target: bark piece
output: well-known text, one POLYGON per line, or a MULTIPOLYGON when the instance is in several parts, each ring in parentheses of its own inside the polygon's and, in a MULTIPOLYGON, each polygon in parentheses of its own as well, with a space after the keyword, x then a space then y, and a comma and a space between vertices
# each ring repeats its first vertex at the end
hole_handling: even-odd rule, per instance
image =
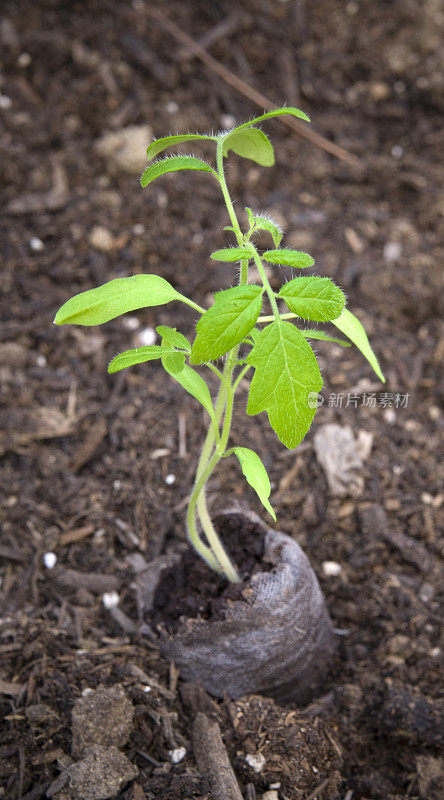
POLYGON ((205 714, 199 712, 195 719, 193 730, 193 748, 198 768, 208 781, 215 800, 243 800, 241 792, 222 739, 220 727, 218 723, 209 719, 205 714))
POLYGON ((391 529, 389 520, 383 507, 379 504, 374 503, 363 509, 360 514, 362 527, 365 532, 378 537, 382 537, 394 547, 401 552, 404 558, 409 562, 413 564, 422 572, 431 572, 435 566, 436 561, 433 556, 427 549, 422 542, 416 540, 400 531, 391 529))
POLYGON ((363 480, 362 471, 363 463, 357 448, 352 429, 348 426, 344 427, 334 423, 321 426, 314 436, 314 442, 317 459, 325 473, 330 491, 334 496, 343 497, 350 495, 356 497, 362 493, 363 487, 363 480))

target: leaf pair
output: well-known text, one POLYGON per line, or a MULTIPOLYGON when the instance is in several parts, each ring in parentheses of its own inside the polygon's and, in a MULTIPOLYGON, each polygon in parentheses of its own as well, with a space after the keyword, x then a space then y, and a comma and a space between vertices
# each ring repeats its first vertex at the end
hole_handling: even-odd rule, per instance
MULTIPOLYGON (((282 115, 290 115, 309 121, 309 117, 297 108, 289 107, 269 112, 239 126, 232 130, 218 136, 195 134, 174 135, 161 138, 156 140, 150 144, 147 150, 147 156, 150 161, 170 147, 185 143, 197 141, 222 141, 222 151, 224 157, 231 151, 242 157, 250 159, 263 166, 272 166, 274 162, 274 150, 267 136, 259 129, 254 127, 255 123, 274 117, 282 115)), ((176 155, 162 159, 151 164, 143 171, 141 178, 141 184, 143 188, 162 175, 174 171, 189 170, 210 172, 217 178, 217 174, 212 167, 200 159, 190 155, 176 155)))

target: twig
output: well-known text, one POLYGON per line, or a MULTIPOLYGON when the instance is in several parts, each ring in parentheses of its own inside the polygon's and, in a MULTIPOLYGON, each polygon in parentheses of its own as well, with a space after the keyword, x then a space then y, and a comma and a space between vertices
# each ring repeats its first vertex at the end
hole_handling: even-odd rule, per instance
MULTIPOLYGON (((207 49, 220 40, 226 37, 235 31, 239 24, 239 16, 238 12, 234 12, 229 16, 203 34, 196 43, 203 49, 207 49)), ((178 52, 175 56, 175 60, 183 62, 191 60, 196 54, 192 52, 189 47, 185 47, 178 52)))
POLYGON ((199 712, 195 719, 193 730, 193 748, 198 768, 209 781, 211 791, 215 800, 243 800, 241 792, 229 760, 227 752, 222 739, 220 728, 217 722, 211 720, 204 714, 199 712))
POLYGON ((309 796, 307 796, 306 800, 315 800, 315 798, 317 798, 319 793, 323 791, 326 787, 330 780, 330 778, 326 778, 314 791, 311 792, 309 796))
POLYGON ((184 412, 179 412, 178 419, 178 442, 179 458, 183 459, 187 457, 186 424, 186 416, 184 412))
MULTIPOLYGON (((164 30, 168 31, 175 39, 179 41, 223 80, 262 109, 269 111, 275 109, 275 104, 267 97, 249 85, 221 63, 214 58, 200 45, 168 18, 158 9, 149 8, 147 10, 149 15, 157 20, 164 30)), ((307 127, 301 122, 292 117, 283 117, 281 121, 300 135, 319 147, 337 158, 355 166, 361 165, 361 161, 354 155, 307 127)))

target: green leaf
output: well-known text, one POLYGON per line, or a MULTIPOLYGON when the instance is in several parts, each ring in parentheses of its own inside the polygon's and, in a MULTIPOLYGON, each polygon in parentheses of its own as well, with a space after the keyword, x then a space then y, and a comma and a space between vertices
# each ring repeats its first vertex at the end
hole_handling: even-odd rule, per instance
POLYGON ((207 411, 212 419, 214 419, 214 409, 209 389, 203 378, 193 369, 188 364, 184 364, 183 369, 179 372, 175 372, 171 367, 169 356, 162 358, 162 364, 166 372, 181 384, 185 390, 201 403, 201 404, 207 411))
POLYGON ((376 357, 371 347, 364 328, 359 320, 348 309, 344 309, 340 317, 331 321, 332 323, 356 345, 368 361, 381 381, 385 383, 385 378, 382 372, 376 357))
POLYGON ((182 296, 161 276, 140 274, 135 276, 115 279, 99 287, 81 293, 71 298, 60 308, 55 317, 54 323, 58 325, 67 324, 75 324, 88 326, 102 324, 127 312, 146 307, 162 305, 174 300, 181 300, 182 296))
POLYGON ((271 234, 275 247, 278 248, 283 236, 283 234, 279 226, 269 218, 264 216, 255 216, 250 208, 245 208, 249 216, 250 226, 254 231, 259 230, 263 230, 267 231, 271 234))
POLYGON ((229 248, 221 249, 214 252, 210 256, 213 260, 225 262, 235 262, 239 261, 243 259, 252 259, 252 253, 248 248, 234 247, 229 248))
POLYGON ((277 249, 275 250, 265 252, 262 257, 269 263, 287 266, 295 268, 304 268, 311 267, 314 263, 314 259, 309 254, 299 251, 288 249, 277 249))
POLYGON ((210 172, 217 176, 212 167, 199 159, 192 156, 172 156, 161 160, 154 162, 145 169, 141 176, 141 184, 144 189, 147 186, 153 181, 164 174, 176 171, 185 170, 189 170, 210 172))
POLYGON ((262 503, 276 522, 276 515, 269 501, 271 490, 269 479, 265 468, 261 460, 257 454, 249 448, 241 447, 235 447, 234 451, 240 463, 244 475, 247 481, 256 492, 262 503))
POLYGON ((250 159, 263 166, 272 166, 275 162, 273 146, 266 135, 259 128, 248 127, 241 130, 237 129, 225 135, 223 142, 223 155, 226 156, 230 150, 242 157, 250 159))
POLYGON ((177 329, 166 326, 161 325, 156 328, 156 332, 169 344, 180 349, 184 349, 188 352, 191 352, 191 346, 185 336, 176 330, 177 329))
POLYGON ((300 331, 306 338, 311 339, 323 340, 331 342, 336 343, 345 347, 349 347, 352 345, 350 343, 343 340, 332 337, 320 330, 312 329, 299 329, 300 331))
POLYGON ((233 131, 237 131, 252 126, 259 122, 278 116, 287 115, 293 116, 304 120, 310 123, 310 118, 305 113, 299 109, 294 107, 280 107, 280 108, 273 110, 253 119, 248 122, 236 127, 233 131))
POLYGON ((148 160, 151 160, 166 149, 173 146, 186 142, 200 140, 206 140, 217 141, 217 137, 199 134, 188 134, 184 135, 178 134, 180 135, 173 135, 157 139, 152 142, 147 149, 147 154, 148 160))
POLYGON ((151 345, 137 348, 122 353, 113 358, 108 367, 108 373, 112 374, 125 368, 152 360, 159 359, 164 356, 173 352, 169 349, 158 345, 151 345))
POLYGON ((311 392, 318 393, 322 387, 322 379, 314 353, 302 333, 293 325, 281 320, 269 325, 263 329, 247 359, 247 363, 256 368, 251 382, 247 408, 247 414, 254 415, 266 410, 272 427, 284 445, 290 449, 296 447, 302 440, 309 429, 316 410, 309 407, 308 397, 311 392))
POLYGON ((289 281, 281 287, 278 297, 283 298, 290 311, 307 320, 320 321, 327 321, 335 319, 341 314, 345 304, 345 297, 342 291, 327 277, 300 277, 289 281))
POLYGON ((171 351, 162 356, 162 365, 165 370, 167 365, 168 369, 168 373, 176 377, 178 373, 181 373, 184 368, 185 364, 185 356, 183 352, 171 351))
POLYGON ((190 360, 191 364, 199 364, 215 360, 223 355, 242 340, 255 325, 261 309, 263 288, 255 285, 241 285, 216 293, 214 305, 199 319, 196 327, 197 335, 192 348, 190 360))

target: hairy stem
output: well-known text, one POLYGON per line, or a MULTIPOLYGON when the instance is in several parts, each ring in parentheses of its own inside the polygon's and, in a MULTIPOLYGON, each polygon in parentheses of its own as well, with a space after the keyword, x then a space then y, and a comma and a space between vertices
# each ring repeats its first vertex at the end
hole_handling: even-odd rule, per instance
MULTIPOLYGON (((213 568, 222 573, 232 582, 237 582, 239 578, 235 569, 224 549, 211 521, 206 502, 205 486, 214 469, 224 454, 230 433, 234 395, 240 381, 238 380, 232 385, 233 372, 235 368, 239 346, 235 346, 227 355, 215 408, 215 425, 220 429, 222 418, 224 419, 222 431, 218 442, 212 425, 208 430, 199 461, 193 491, 190 498, 187 515, 188 530, 191 540, 198 551, 213 568), (196 513, 199 519, 209 547, 204 544, 198 533, 196 525, 196 513), (207 557, 211 553, 213 564, 207 557)), ((229 216, 239 245, 244 244, 244 238, 240 228, 228 190, 223 169, 223 140, 218 140, 216 157, 219 181, 229 216)), ((246 284, 248 279, 248 259, 243 259, 241 263, 239 284, 246 284)))

